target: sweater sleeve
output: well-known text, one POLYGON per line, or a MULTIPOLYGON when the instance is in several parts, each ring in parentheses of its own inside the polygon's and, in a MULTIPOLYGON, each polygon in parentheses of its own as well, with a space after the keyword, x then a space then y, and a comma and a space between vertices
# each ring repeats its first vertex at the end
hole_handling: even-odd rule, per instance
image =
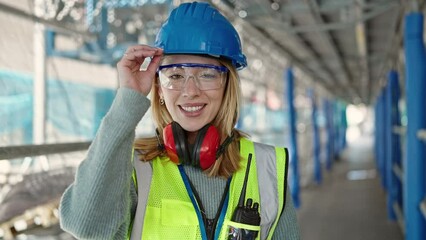
POLYGON ((77 170, 74 182, 67 189, 62 196, 60 204, 60 222, 61 228, 79 239, 125 239, 130 223, 132 215, 132 210, 135 206, 137 200, 134 187, 131 179, 133 166, 132 161, 132 147, 135 136, 135 128, 150 106, 150 102, 146 97, 135 91, 127 88, 120 88, 110 109, 102 121, 95 137, 87 153, 86 158, 82 161, 77 170))
POLYGON ((292 197, 288 188, 287 186, 286 197, 286 201, 284 210, 281 216, 278 221, 275 231, 272 238, 274 240, 300 240, 300 235, 299 228, 297 220, 296 211, 293 204, 292 199, 292 197))

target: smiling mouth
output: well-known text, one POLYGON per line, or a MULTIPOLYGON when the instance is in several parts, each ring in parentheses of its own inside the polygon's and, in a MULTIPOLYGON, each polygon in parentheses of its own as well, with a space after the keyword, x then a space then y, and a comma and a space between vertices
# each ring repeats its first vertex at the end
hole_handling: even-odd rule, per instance
POLYGON ((199 106, 181 106, 181 110, 182 109, 187 112, 196 112, 201 110, 204 106, 205 105, 201 105, 199 106))

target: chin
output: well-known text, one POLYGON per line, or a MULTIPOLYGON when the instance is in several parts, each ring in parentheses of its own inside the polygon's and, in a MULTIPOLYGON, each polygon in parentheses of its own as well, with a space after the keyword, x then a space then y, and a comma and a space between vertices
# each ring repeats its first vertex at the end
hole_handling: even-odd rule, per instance
POLYGON ((178 122, 185 131, 190 132, 196 132, 198 131, 203 127, 209 123, 188 123, 188 121, 184 122, 186 123, 178 122))

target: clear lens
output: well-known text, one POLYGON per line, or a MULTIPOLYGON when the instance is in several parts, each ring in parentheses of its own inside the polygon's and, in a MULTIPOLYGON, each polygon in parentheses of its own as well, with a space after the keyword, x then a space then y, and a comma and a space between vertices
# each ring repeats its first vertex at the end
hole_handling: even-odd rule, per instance
POLYGON ((175 64, 160 66, 158 71, 160 83, 163 87, 168 89, 175 90, 180 90, 184 88, 187 81, 191 76, 196 83, 197 87, 201 90, 211 90, 221 88, 226 80, 227 68, 222 66, 211 65, 205 64, 198 64, 186 63, 184 64, 175 64))

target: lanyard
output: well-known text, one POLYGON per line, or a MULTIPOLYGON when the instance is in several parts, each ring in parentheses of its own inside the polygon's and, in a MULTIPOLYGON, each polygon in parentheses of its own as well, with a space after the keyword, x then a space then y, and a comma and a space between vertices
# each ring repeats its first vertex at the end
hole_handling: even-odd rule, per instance
MULTIPOLYGON (((186 174, 182 165, 177 165, 189 196, 196 212, 199 224, 202 237, 203 240, 209 240, 205 226, 206 222, 206 218, 204 213, 204 209, 200 199, 199 198, 195 188, 193 188, 191 182, 186 174)), ((216 214, 214 221, 214 226, 215 230, 214 239, 218 239, 219 237, 221 227, 223 224, 228 205, 229 193, 229 187, 231 179, 230 177, 227 182, 226 186, 219 208, 221 209, 220 214, 216 214), (220 226, 219 228, 216 226, 220 226)))

